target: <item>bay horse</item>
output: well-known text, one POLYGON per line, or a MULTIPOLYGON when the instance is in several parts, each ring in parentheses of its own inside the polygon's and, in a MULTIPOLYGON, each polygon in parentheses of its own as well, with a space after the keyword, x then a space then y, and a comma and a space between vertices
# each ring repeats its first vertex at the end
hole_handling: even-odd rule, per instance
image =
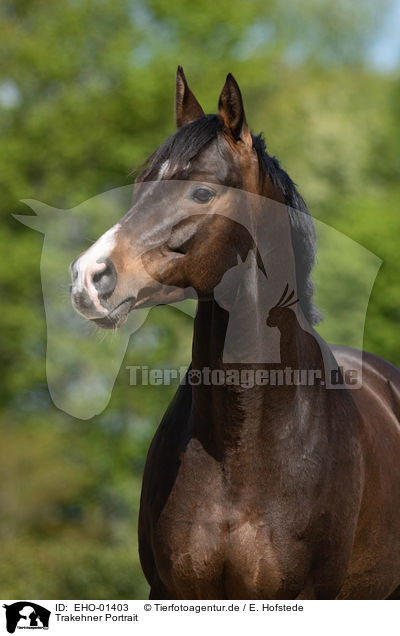
MULTIPOLYGON (((301 369, 323 369, 321 352, 324 347, 337 365, 362 371, 362 387, 355 389, 330 390, 324 385, 256 385, 250 388, 226 383, 181 383, 152 441, 144 472, 139 523, 139 547, 142 566, 154 599, 400 599, 400 371, 384 360, 364 351, 361 368, 359 355, 352 349, 309 343, 319 314, 314 307, 311 273, 315 257, 315 225, 296 187, 275 158, 268 155, 262 137, 250 134, 239 87, 230 73, 219 97, 218 115, 205 115, 179 66, 176 81, 176 132, 155 151, 136 181, 132 210, 71 264, 73 306, 83 316, 104 328, 118 328, 134 308, 178 301, 189 288, 198 301, 193 333, 192 371, 225 369, 223 352, 229 313, 214 300, 214 291, 226 273, 253 250, 251 233, 219 212, 227 192, 250 193, 275 202, 288 210, 296 274, 296 291, 292 280, 282 284, 268 313, 259 318, 265 330, 278 329, 281 335, 282 366, 287 358, 301 369), (172 187, 171 196, 159 196, 159 186, 172 187), (300 326, 300 313, 311 327, 307 330, 300 326), (183 209, 191 213, 186 219, 178 214, 183 209)), ((251 280, 253 265, 248 266, 247 316, 257 311, 251 280)), ((236 370, 258 370, 261 364, 237 363, 236 370)), ((268 220, 255 212, 256 223, 265 224, 268 220)), ((270 281, 265 263, 264 287, 270 281)))

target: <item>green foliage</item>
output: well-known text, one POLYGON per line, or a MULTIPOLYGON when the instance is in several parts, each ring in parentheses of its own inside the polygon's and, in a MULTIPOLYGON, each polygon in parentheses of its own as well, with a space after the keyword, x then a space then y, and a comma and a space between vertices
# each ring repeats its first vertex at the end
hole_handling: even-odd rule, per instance
MULTIPOLYGON (((173 2, 162 0, 60 0, 51 4, 43 0, 5 0, 0 7, 0 38, 3 63, 0 70, 0 183, 2 304, 1 319, 3 377, 0 390, 2 409, 0 478, 2 571, 0 595, 4 598, 141 598, 148 593, 137 557, 136 530, 141 478, 148 443, 177 386, 130 387, 127 364, 176 367, 190 362, 191 319, 172 308, 155 308, 129 347, 106 411, 89 421, 79 421, 57 410, 50 400, 45 375, 46 328, 40 281, 40 261, 43 237, 19 224, 10 213, 28 213, 21 198, 34 198, 60 208, 70 208, 95 195, 131 182, 130 172, 173 130, 174 77, 177 64, 183 65, 192 86, 207 112, 214 112, 226 72, 234 72, 242 88, 249 122, 256 133, 264 129, 269 151, 277 154, 309 203, 312 213, 378 255, 384 261, 371 299, 367 318, 365 348, 400 364, 398 329, 398 201, 400 100, 398 76, 376 73, 365 64, 365 52, 388 3, 369 0, 304 0, 286 3, 274 0, 173 2)), ((351 314, 343 309, 343 288, 337 279, 331 288, 318 288, 317 300, 339 317, 334 335, 339 342, 351 333, 351 314)), ((346 253, 339 256, 346 265, 346 253)))

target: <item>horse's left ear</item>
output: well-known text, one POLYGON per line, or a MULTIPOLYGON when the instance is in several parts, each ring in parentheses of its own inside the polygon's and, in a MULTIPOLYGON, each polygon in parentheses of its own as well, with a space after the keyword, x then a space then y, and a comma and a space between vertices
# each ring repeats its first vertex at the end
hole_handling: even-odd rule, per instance
POLYGON ((235 141, 241 141, 252 147, 252 140, 250 131, 246 120, 241 93, 238 85, 232 74, 228 73, 225 84, 220 95, 218 104, 219 110, 219 114, 223 121, 226 131, 233 137, 235 141))
POLYGON ((178 65, 176 80, 175 103, 175 112, 177 129, 196 120, 204 115, 204 111, 188 86, 182 67, 178 65))

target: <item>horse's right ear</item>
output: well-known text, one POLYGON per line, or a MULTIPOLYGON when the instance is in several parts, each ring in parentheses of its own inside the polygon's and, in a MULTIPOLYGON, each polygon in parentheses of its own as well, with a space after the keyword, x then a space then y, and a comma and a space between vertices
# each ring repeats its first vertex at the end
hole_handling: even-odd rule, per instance
POLYGON ((196 120, 203 116, 204 116, 204 111, 188 86, 182 67, 178 65, 176 80, 175 103, 175 112, 177 129, 196 120))

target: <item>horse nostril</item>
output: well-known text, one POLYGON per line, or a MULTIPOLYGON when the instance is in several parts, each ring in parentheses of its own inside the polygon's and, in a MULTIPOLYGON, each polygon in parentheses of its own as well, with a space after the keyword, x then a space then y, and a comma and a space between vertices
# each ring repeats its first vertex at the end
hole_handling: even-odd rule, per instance
POLYGON ((106 259, 104 262, 105 268, 99 272, 95 272, 92 277, 92 281, 93 285, 97 291, 98 297, 104 299, 110 296, 113 292, 116 286, 117 278, 115 267, 110 259, 106 259))

